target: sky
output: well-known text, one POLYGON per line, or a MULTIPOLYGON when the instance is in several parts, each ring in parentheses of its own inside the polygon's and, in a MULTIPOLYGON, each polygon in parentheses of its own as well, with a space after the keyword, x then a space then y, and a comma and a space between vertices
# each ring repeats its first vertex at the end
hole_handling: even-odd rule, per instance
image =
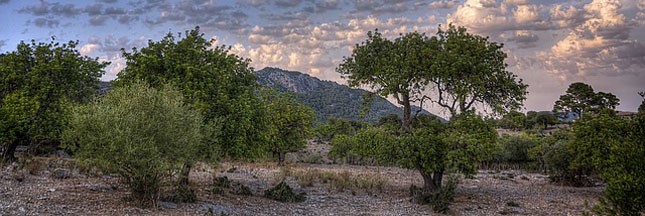
MULTIPOLYGON (((252 66, 257 70, 268 66, 307 73, 320 79, 346 83, 335 70, 345 56, 349 56, 354 45, 365 40, 367 31, 377 29, 388 38, 395 38, 402 33, 416 31, 434 35, 440 25, 453 24, 466 27, 470 32, 489 37, 491 41, 503 43, 507 57, 508 70, 516 74, 530 86, 524 110, 551 110, 554 103, 572 82, 589 83, 595 90, 613 93, 621 100, 617 110, 635 111, 643 99, 636 92, 645 91, 645 0, 467 0, 463 1, 443 0, 256 0, 222 1, 118 0, 52 1, 0 0, 0 52, 13 51, 21 40, 50 41, 53 36, 58 41, 78 40, 80 53, 111 62, 101 80, 112 80, 125 65, 120 48, 145 47, 148 40, 159 40, 168 33, 184 32, 198 26, 207 38, 216 39, 216 46, 230 46, 233 53, 252 60, 252 66)), ((439 108, 425 107, 432 111, 439 108)))

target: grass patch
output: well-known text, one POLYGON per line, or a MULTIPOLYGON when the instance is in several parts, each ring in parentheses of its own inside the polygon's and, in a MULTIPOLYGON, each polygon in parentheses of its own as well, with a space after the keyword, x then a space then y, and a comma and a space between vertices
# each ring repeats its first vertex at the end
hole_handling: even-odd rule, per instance
POLYGON ((353 174, 348 171, 336 172, 313 169, 296 170, 292 168, 286 167, 280 170, 276 175, 276 179, 283 182, 286 178, 291 177, 295 179, 301 186, 306 187, 314 186, 316 183, 328 185, 329 187, 341 192, 344 191, 350 191, 354 192, 359 191, 365 191, 369 193, 382 192, 385 186, 388 182, 388 180, 377 174, 353 174))

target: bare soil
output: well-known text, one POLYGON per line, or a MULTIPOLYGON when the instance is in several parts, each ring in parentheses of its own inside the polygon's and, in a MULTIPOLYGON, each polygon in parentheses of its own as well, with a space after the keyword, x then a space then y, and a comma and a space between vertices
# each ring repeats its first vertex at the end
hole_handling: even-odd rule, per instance
MULTIPOLYGON (((362 166, 333 164, 325 155, 328 150, 322 145, 314 145, 302 152, 289 156, 288 168, 279 167, 274 163, 222 163, 216 168, 200 163, 191 173, 191 183, 198 193, 198 203, 162 203, 156 208, 140 208, 127 202, 129 191, 118 184, 117 176, 97 174, 75 165, 74 160, 57 158, 39 158, 27 166, 19 168, 15 164, 3 168, 0 178, 0 215, 441 215, 433 212, 429 206, 412 203, 408 192, 411 184, 422 185, 422 179, 416 171, 392 167, 362 166), (284 176, 285 169, 294 172, 310 170, 339 173, 348 172, 353 176, 379 176, 387 181, 381 189, 368 191, 357 188, 338 189, 326 182, 316 181, 311 185, 302 186, 294 177, 284 176), (299 203, 282 203, 262 197, 263 192, 284 179, 296 192, 306 192, 306 201, 299 203), (213 179, 222 176, 249 187, 254 195, 248 196, 212 193, 213 179), (70 172, 61 177, 58 172, 61 167, 70 172), (319 164, 305 163, 301 161, 315 162, 319 164)), ((552 184, 546 175, 516 170, 493 171, 481 170, 473 179, 462 179, 456 191, 456 197, 447 214, 452 215, 580 215, 591 208, 603 191, 603 187, 572 187, 552 184)))

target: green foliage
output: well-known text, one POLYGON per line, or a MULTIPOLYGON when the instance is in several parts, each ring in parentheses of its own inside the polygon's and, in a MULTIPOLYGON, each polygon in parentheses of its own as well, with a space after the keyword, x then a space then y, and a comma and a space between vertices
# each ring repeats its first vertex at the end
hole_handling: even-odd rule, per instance
POLYGON ((334 137, 331 142, 332 147, 329 153, 329 156, 334 159, 346 158, 350 161, 356 159, 359 161, 364 161, 370 158, 381 165, 392 164, 396 157, 397 137, 390 132, 382 128, 374 127, 366 127, 357 132, 354 136, 351 136, 342 134, 334 137))
MULTIPOLYGON (((185 33, 184 38, 179 33, 177 38, 169 32, 161 41, 150 41, 147 47, 139 49, 133 48, 130 53, 122 49, 122 54, 127 61, 126 66, 119 74, 115 82, 116 86, 125 85, 132 82, 143 81, 151 86, 156 88, 168 83, 181 91, 186 101, 191 104, 203 114, 206 122, 221 120, 221 131, 217 136, 217 142, 209 145, 220 145, 224 155, 237 159, 251 159, 265 156, 266 150, 264 144, 267 140, 267 131, 265 130, 267 122, 264 105, 255 93, 258 85, 252 70, 249 66, 250 60, 244 59, 230 53, 224 46, 214 47, 214 41, 207 41, 199 31, 199 27, 185 33)), ((200 152, 200 157, 211 158, 217 158, 218 155, 208 154, 214 152, 200 152)))
POLYGON ((516 111, 511 111, 503 116, 499 121, 499 126, 502 128, 516 130, 521 130, 527 127, 527 117, 523 113, 516 111))
POLYGON ((265 191, 265 197, 282 202, 301 202, 305 201, 306 197, 304 192, 299 194, 294 193, 291 187, 288 185, 283 181, 282 181, 274 187, 269 189, 265 191))
POLYGON ((0 140, 3 160, 8 161, 14 160, 14 149, 20 144, 34 146, 42 142, 58 143, 70 108, 72 103, 79 103, 89 101, 95 93, 100 78, 109 62, 98 63, 98 59, 81 56, 76 49, 78 42, 71 41, 62 45, 53 41, 49 43, 36 43, 32 40, 31 45, 23 42, 17 45, 16 51, 0 54, 0 140))
POLYGON ((586 112, 598 113, 605 109, 614 110, 619 104, 619 100, 614 94, 602 92, 595 93, 593 89, 590 85, 579 82, 571 84, 566 91, 566 94, 560 96, 559 100, 554 103, 553 110, 555 112, 564 114, 565 116, 569 113, 574 113, 578 118, 582 117, 586 112))
POLYGON ((337 135, 352 135, 356 134, 356 131, 364 127, 363 123, 346 119, 340 118, 329 118, 326 124, 319 125, 314 129, 315 137, 318 142, 326 142, 330 141, 337 135))
POLYGON ((534 135, 523 134, 521 135, 505 135, 500 138, 498 143, 501 147, 499 152, 495 154, 497 156, 493 159, 498 162, 518 163, 522 163, 531 162, 533 158, 529 155, 529 151, 539 144, 539 142, 542 140, 534 135))
POLYGON ((576 137, 575 141, 578 149, 582 149, 581 160, 575 161, 574 165, 590 163, 600 174, 601 178, 607 182, 603 197, 599 200, 599 204, 595 209, 599 214, 616 215, 641 215, 645 210, 645 167, 642 166, 645 162, 645 115, 639 114, 630 120, 618 118, 610 115, 603 115, 576 124, 574 128, 576 137))
POLYGON ((459 182, 458 178, 451 176, 448 180, 445 185, 438 190, 432 191, 428 191, 422 188, 418 188, 413 185, 410 188, 410 192, 411 196, 415 202, 422 204, 428 204, 432 207, 433 211, 441 213, 445 213, 449 210, 449 206, 454 200, 455 190, 459 182))
POLYGON ((263 98, 267 103, 267 110, 269 122, 271 122, 269 132, 269 148, 273 153, 278 155, 279 164, 282 165, 284 161, 284 156, 286 152, 293 152, 305 148, 307 139, 310 135, 314 114, 310 108, 295 101, 291 96, 267 89, 263 94, 263 98))
POLYGON ((521 107, 526 97, 528 85, 524 84, 516 75, 506 70, 506 65, 504 61, 508 55, 502 50, 504 44, 488 41, 488 37, 468 33, 466 28, 450 25, 445 29, 439 28, 436 39, 438 45, 432 53, 434 59, 429 67, 432 73, 426 74, 426 78, 437 91, 433 102, 446 109, 454 116, 461 112, 467 112, 476 106, 487 107, 495 114, 503 114, 511 110, 517 110, 521 107))
POLYGON ((443 140, 451 147, 447 157, 448 162, 447 167, 452 170, 458 171, 467 175, 472 175, 476 173, 476 164, 480 161, 490 158, 496 141, 498 136, 493 126, 487 123, 482 117, 471 112, 466 112, 458 115, 452 120, 448 128, 443 134, 443 140))
POLYGON ((65 146, 75 153, 76 157, 87 160, 108 172, 115 172, 119 174, 132 193, 133 198, 144 205, 155 204, 161 190, 170 174, 175 173, 181 168, 182 163, 195 155, 196 151, 203 141, 202 127, 204 127, 202 115, 185 104, 181 93, 171 90, 169 86, 164 86, 159 90, 147 87, 146 84, 136 82, 127 86, 118 87, 104 97, 89 104, 75 108, 67 129, 64 133, 65 146))

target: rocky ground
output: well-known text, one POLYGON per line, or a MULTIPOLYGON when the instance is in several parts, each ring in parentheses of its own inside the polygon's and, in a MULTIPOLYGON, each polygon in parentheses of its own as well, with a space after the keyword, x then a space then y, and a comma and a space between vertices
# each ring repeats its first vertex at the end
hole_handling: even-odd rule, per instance
MULTIPOLYGON (((360 166, 324 164, 290 163, 287 168, 276 167, 275 163, 223 163, 216 169, 203 164, 197 166, 191 174, 191 183, 197 190, 199 202, 188 204, 161 202, 158 208, 144 209, 128 204, 125 199, 129 196, 126 188, 120 187, 115 176, 95 174, 76 165, 70 159, 50 158, 40 158, 31 165, 23 167, 12 165, 4 168, 0 181, 0 215, 434 215, 430 207, 411 203, 408 191, 410 184, 420 184, 422 180, 416 171, 390 167, 360 166), (365 175, 377 180, 378 186, 373 188, 357 187, 340 188, 332 183, 314 179, 309 182, 297 179, 298 175, 311 177, 310 173, 324 173, 345 174, 356 180, 365 175), (262 197, 263 191, 276 184, 283 179, 297 191, 306 192, 306 201, 298 203, 282 203, 262 197), (237 195, 230 193, 213 193, 213 178, 224 176, 234 182, 248 186, 253 195, 237 195)), ((591 187, 577 188, 551 184, 546 176, 522 171, 491 171, 481 170, 473 179, 463 179, 456 192, 455 202, 451 206, 448 215, 580 215, 593 205, 602 192, 603 187, 591 187)))

